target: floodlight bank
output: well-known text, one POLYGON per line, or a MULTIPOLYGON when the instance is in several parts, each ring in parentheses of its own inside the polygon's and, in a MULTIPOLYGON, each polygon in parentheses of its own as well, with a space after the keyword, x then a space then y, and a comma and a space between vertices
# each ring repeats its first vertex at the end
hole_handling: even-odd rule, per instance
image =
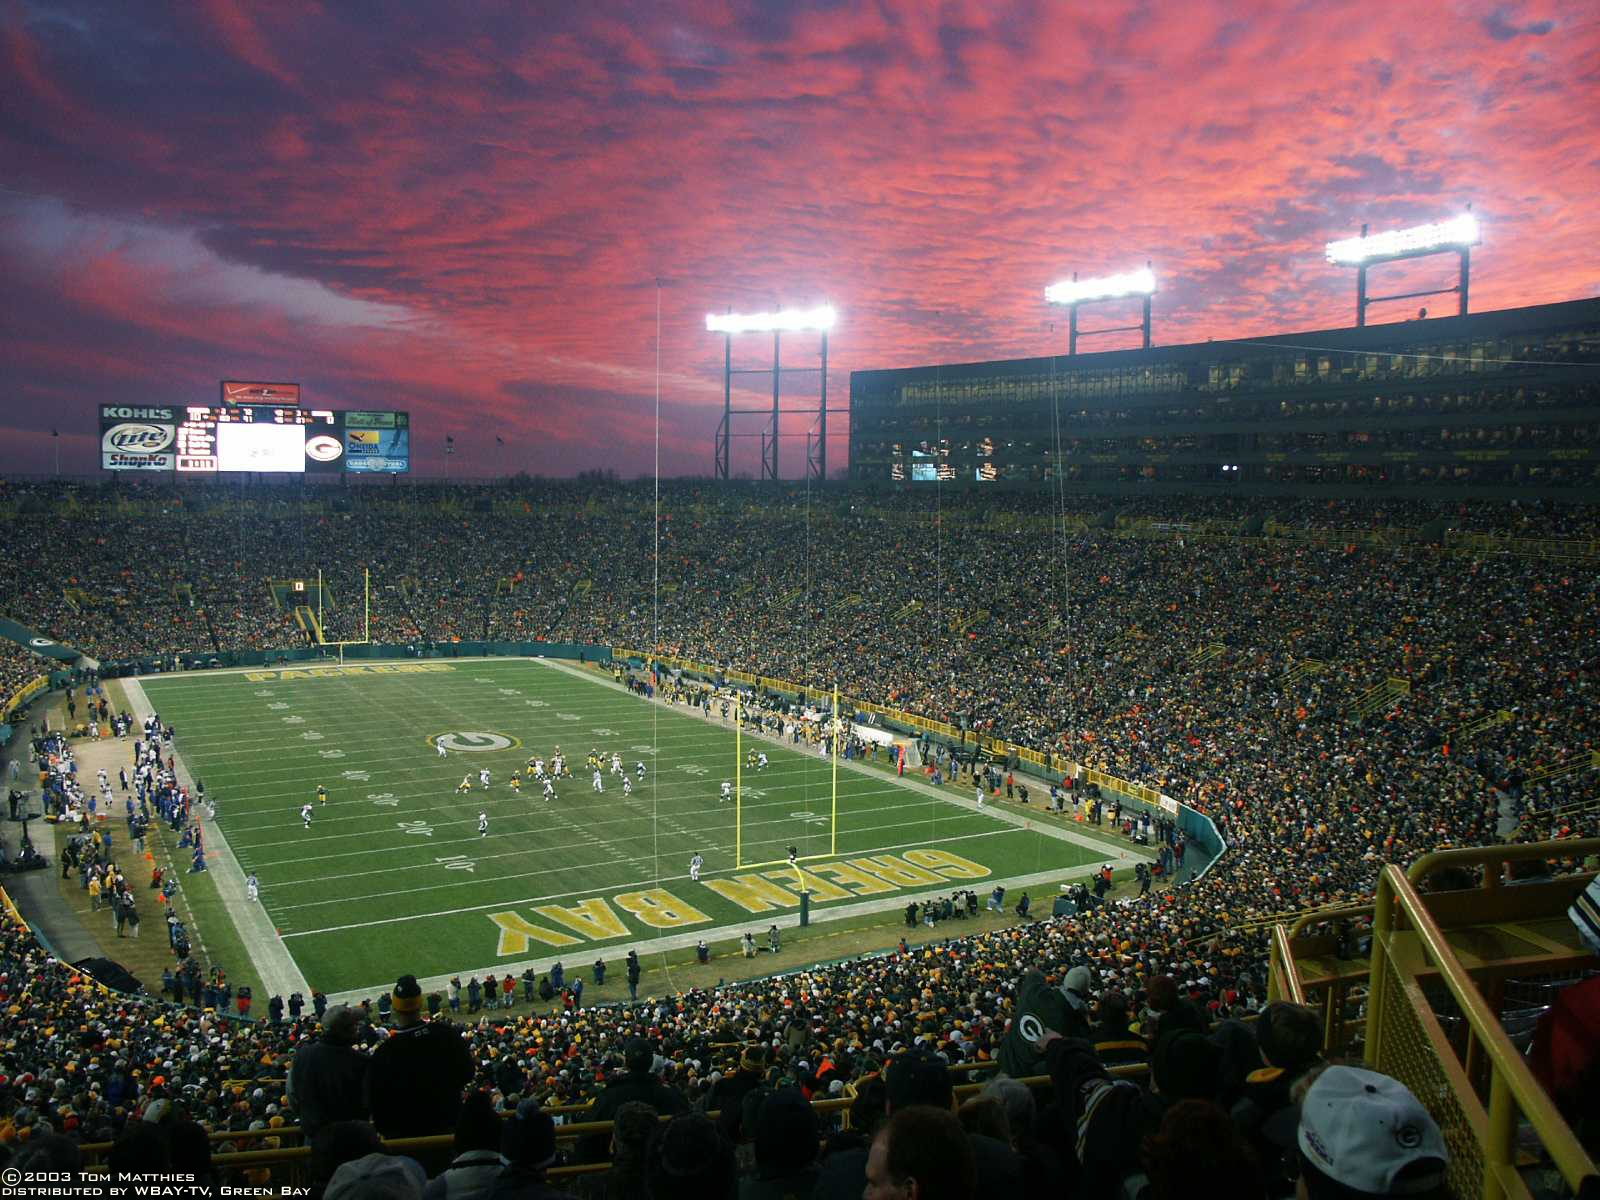
POLYGON ((1133 295, 1150 295, 1157 289, 1153 270, 1147 267, 1122 274, 1093 279, 1064 281, 1047 287, 1044 295, 1048 303, 1068 304, 1133 295))
POLYGON ((774 313, 744 314, 707 314, 706 327, 708 331, 732 334, 747 332, 796 331, 812 330, 827 331, 834 326, 837 315, 835 309, 830 306, 822 306, 807 310, 785 310, 774 313))
POLYGON ((1480 228, 1476 216, 1464 214, 1448 221, 1427 224, 1360 237, 1349 238, 1327 243, 1325 251, 1329 263, 1358 265, 1369 260, 1407 255, 1444 247, 1477 245, 1480 240, 1480 228))

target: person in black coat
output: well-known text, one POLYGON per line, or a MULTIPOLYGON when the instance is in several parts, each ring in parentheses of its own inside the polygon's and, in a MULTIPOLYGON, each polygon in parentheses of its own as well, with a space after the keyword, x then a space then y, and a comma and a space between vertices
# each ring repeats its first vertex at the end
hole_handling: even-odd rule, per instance
POLYGON ((743 1102, 746 1094, 761 1086, 766 1077, 768 1058, 768 1047, 761 1043, 752 1043, 743 1049, 737 1071, 722 1078, 713 1085, 707 1104, 708 1109, 719 1112, 718 1127, 724 1137, 732 1144, 737 1145, 742 1139, 743 1102))
POLYGON ((341 1120, 364 1120, 367 1116, 365 1084, 370 1061, 369 1056, 355 1048, 360 1030, 360 1016, 357 1010, 342 1005, 326 1010, 320 1037, 302 1042, 295 1054, 288 1078, 288 1093, 299 1117, 306 1143, 311 1142, 322 1128, 341 1120))
MULTIPOLYGON (((884 1071, 886 1111, 891 1118, 907 1109, 925 1106, 951 1113, 954 1108, 953 1080, 947 1064, 930 1050, 918 1048, 902 1053, 890 1061, 884 1071)), ((980 1134, 966 1135, 986 1194, 998 1197, 1025 1196, 1023 1162, 1008 1143, 980 1134)), ((823 1160, 811 1200, 858 1200, 865 1186, 869 1150, 839 1150, 823 1160)))
MULTIPOLYGON (((415 1137, 451 1133, 458 1120, 463 1090, 474 1074, 469 1049, 459 1030, 449 1023, 422 1021, 423 996, 415 976, 402 976, 393 991, 394 1032, 374 1052, 367 1076, 366 1094, 373 1125, 384 1139, 415 1137)), ((442 1155, 422 1164, 435 1174, 449 1161, 449 1148, 445 1147, 442 1155)))
MULTIPOLYGON (((688 1112, 690 1107, 687 1098, 680 1092, 665 1085, 652 1070, 655 1057, 655 1046, 646 1038, 634 1037, 626 1044, 624 1058, 626 1073, 622 1078, 609 1082, 596 1099, 588 1120, 597 1122, 614 1120, 617 1112, 626 1103, 637 1102, 646 1104, 663 1116, 672 1116, 688 1112)), ((580 1155, 585 1162, 601 1162, 609 1158, 609 1134, 595 1134, 584 1138, 580 1155)))
POLYGON ((484 1193, 487 1200, 574 1200, 570 1193, 560 1191, 547 1181, 546 1172, 557 1160, 556 1129, 551 1115, 540 1110, 537 1100, 529 1098, 519 1103, 514 1118, 505 1122, 501 1147, 508 1164, 484 1193))

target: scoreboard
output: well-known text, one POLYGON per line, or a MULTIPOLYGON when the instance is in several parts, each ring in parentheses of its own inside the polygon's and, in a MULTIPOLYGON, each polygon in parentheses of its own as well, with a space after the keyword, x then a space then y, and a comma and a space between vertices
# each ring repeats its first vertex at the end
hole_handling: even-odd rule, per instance
POLYGON ((156 471, 200 475, 230 472, 321 473, 395 473, 409 471, 409 414, 405 412, 340 411, 281 405, 224 405, 212 406, 101 405, 102 469, 114 471, 156 471))
MULTIPOLYGON (((176 470, 183 473, 206 473, 242 471, 285 472, 306 471, 308 463, 337 462, 339 453, 321 459, 313 455, 313 441, 320 433, 331 450, 339 448, 336 419, 333 411, 290 408, 189 406, 183 410, 183 417, 176 427, 176 470)), ((316 442, 317 451, 322 451, 323 441, 316 442)))

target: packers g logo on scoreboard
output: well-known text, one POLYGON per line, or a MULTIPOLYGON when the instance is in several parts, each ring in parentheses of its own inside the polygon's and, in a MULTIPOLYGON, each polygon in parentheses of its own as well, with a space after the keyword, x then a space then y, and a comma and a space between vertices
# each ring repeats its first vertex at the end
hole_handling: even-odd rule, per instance
POLYGON ((518 747, 522 744, 517 738, 490 731, 458 731, 439 734, 429 738, 430 745, 439 746, 450 752, 496 752, 518 747))

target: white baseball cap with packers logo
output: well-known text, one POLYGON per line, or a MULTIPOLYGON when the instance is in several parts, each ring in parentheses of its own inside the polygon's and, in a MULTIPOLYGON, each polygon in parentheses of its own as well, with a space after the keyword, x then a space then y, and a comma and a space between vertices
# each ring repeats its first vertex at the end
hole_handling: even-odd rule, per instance
POLYGON ((1392 1077, 1356 1067, 1331 1066, 1319 1075, 1303 1097, 1296 1143, 1309 1162, 1333 1181, 1354 1190, 1375 1195, 1402 1195, 1429 1191, 1444 1184, 1448 1152, 1438 1125, 1409 1089, 1392 1077), (1424 1172, 1397 1182, 1398 1175, 1411 1165, 1436 1160, 1438 1170, 1424 1172))

